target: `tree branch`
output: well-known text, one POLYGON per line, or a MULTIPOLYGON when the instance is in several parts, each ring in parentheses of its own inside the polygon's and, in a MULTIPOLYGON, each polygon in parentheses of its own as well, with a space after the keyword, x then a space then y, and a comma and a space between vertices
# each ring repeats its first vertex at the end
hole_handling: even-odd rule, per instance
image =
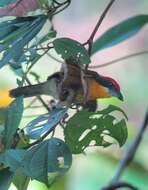
POLYGON ((115 184, 114 184, 108 187, 103 188, 102 190, 117 190, 115 189, 126 187, 132 190, 137 190, 139 189, 130 184, 125 182, 120 182, 115 184))
MULTIPOLYGON (((37 96, 38 99, 49 113, 51 111, 49 107, 48 106, 41 97, 42 96, 37 96)), ((28 84, 31 85, 32 85, 29 79, 26 77, 25 79, 28 84)))
POLYGON ((91 55, 92 47, 94 36, 95 38, 95 35, 97 32, 101 24, 107 13, 111 7, 112 5, 115 1, 116 0, 110 0, 109 4, 107 6, 100 17, 94 29, 86 43, 83 44, 86 45, 88 44, 88 53, 90 57, 91 55))
POLYGON ((55 13, 52 14, 52 16, 53 16, 63 11, 64 10, 69 6, 71 2, 71 0, 66 0, 65 2, 62 3, 59 3, 58 1, 54 1, 54 3, 56 3, 58 5, 55 7, 56 11, 58 8, 61 8, 60 10, 58 10, 57 12, 55 11, 55 13), (62 7, 62 8, 61 7, 62 7))
POLYGON ((117 183, 119 180, 124 170, 132 161, 138 148, 140 143, 142 139, 147 126, 148 126, 148 110, 147 110, 143 123, 140 129, 135 138, 135 139, 125 154, 125 155, 121 161, 120 162, 116 172, 110 183, 111 185, 117 183))
POLYGON ((108 66, 109 66, 116 63, 127 59, 132 58, 136 56, 139 56, 144 54, 148 54, 148 50, 144 51, 143 51, 131 54, 124 56, 114 60, 110 61, 106 63, 92 66, 89 66, 89 68, 94 68, 92 69, 98 68, 102 68, 108 66))

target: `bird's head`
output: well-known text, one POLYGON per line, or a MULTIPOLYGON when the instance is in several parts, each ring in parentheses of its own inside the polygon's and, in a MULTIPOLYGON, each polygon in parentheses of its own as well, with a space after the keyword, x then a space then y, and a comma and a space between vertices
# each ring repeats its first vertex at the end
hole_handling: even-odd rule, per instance
POLYGON ((108 90, 109 95, 112 96, 116 97, 122 101, 123 101, 123 96, 120 90, 120 87, 116 80, 113 79, 109 77, 101 76, 102 80, 103 87, 104 85, 108 90))

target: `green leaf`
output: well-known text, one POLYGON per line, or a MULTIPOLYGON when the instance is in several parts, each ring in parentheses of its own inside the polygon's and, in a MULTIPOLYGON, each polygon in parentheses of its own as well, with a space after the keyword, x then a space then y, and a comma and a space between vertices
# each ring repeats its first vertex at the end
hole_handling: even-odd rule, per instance
POLYGON ((7 112, 7 108, 3 107, 1 108, 0 109, 0 140, 2 138, 2 134, 4 130, 4 125, 6 118, 7 112))
POLYGON ((119 107, 118 107, 114 105, 110 105, 106 108, 108 109, 101 110, 97 112, 99 112, 99 114, 108 115, 109 113, 116 112, 121 112, 128 121, 128 119, 127 114, 119 107))
POLYGON ((6 37, 10 35, 11 37, 13 32, 14 35, 15 30, 16 32, 19 27, 14 24, 16 24, 16 20, 10 20, 12 21, 7 22, 9 21, 5 21, 1 23, 0 24, 0 40, 4 40, 6 37))
POLYGON ((0 189, 3 190, 8 190, 11 183, 12 177, 13 177, 13 173, 8 170, 10 169, 6 168, 0 171, 0 189))
POLYGON ((4 52, 2 59, 0 61, 0 68, 7 64, 11 61, 15 61, 19 60, 24 53, 24 48, 39 32, 45 23, 46 22, 46 18, 43 16, 39 16, 35 17, 29 17, 28 20, 22 19, 15 19, 19 22, 18 23, 17 25, 21 24, 21 27, 17 31, 13 33, 8 35, 4 40, 2 44, 3 45, 1 49, 1 51, 5 51, 4 52), (22 25, 22 22, 23 23, 25 24, 22 25), (18 40, 13 40, 16 39, 18 40))
POLYGON ((26 154, 22 163, 23 167, 23 171, 25 175, 29 176, 32 178, 44 183, 48 186, 49 186, 58 178, 64 173, 68 170, 71 165, 72 160, 72 156, 67 145, 61 140, 56 138, 51 138, 51 139, 44 141, 37 145, 30 148, 26 154))
POLYGON ((20 123, 22 117, 23 109, 23 97, 20 97, 18 98, 12 102, 10 106, 8 107, 6 119, 4 128, 3 137, 3 143, 4 143, 6 148, 7 148, 11 147, 12 141, 13 143, 14 134, 15 134, 18 127, 20 123))
POLYGON ((2 40, 1 44, 7 44, 7 45, 11 43, 11 42, 15 40, 25 33, 25 31, 27 31, 29 26, 38 18, 36 17, 26 17, 28 18, 20 17, 22 18, 17 18, 12 20, 8 20, 1 22, 0 23, 0 40, 2 40))
POLYGON ((47 41, 49 41, 49 39, 54 38, 55 38, 57 33, 55 32, 57 31, 52 30, 50 31, 46 34, 45 34, 42 36, 38 38, 36 37, 34 41, 32 46, 31 47, 31 48, 36 47, 41 44, 47 41))
MULTIPOLYGON (((30 27, 30 23, 29 21, 24 23, 23 21, 23 25, 22 25, 18 27, 16 23, 14 22, 12 22, 9 28, 7 26, 7 31, 6 29, 4 34, 3 32, 3 36, 1 33, 1 36, 0 36, 3 41, 2 44, 4 48, 0 51, 6 50, 4 49, 9 48, 7 47, 22 36, 22 34, 23 34, 28 31, 29 25, 30 27)), ((5 26, 4 30, 6 28, 5 26)))
POLYGON ((51 112, 40 116, 35 119, 29 123, 26 127, 26 132, 28 136, 32 139, 38 139, 48 131, 54 129, 57 124, 63 119, 67 111, 67 109, 65 108, 58 108, 51 111, 51 112))
POLYGON ((94 54, 99 51, 103 49, 111 47, 120 43, 124 41, 138 33, 142 28, 146 23, 147 25, 148 19, 148 15, 140 15, 136 16, 129 18, 126 20, 120 23, 106 31, 106 32, 95 41, 92 47, 92 54, 94 54))
MULTIPOLYGON (((19 190, 26 190, 29 182, 30 178, 24 175, 22 172, 21 165, 22 167, 21 163, 26 153, 26 150, 20 149, 9 149, 4 152, 0 154, 0 164, 3 163, 5 167, 9 167, 10 171, 15 173, 15 175, 13 177, 13 182, 17 188, 19 190)), ((1 174, 1 170, 0 172, 1 174)))
POLYGON ((12 181, 15 186, 16 186, 17 190, 27 190, 28 185, 30 180, 30 178, 22 173, 22 170, 17 170, 15 174, 15 176, 14 176, 12 181))
POLYGON ((120 146, 120 147, 124 145, 126 141, 128 134, 125 120, 123 119, 115 124, 112 122, 114 122, 114 118, 113 117, 113 121, 111 117, 113 116, 107 116, 105 120, 104 125, 105 125, 107 130, 110 132, 110 136, 117 140, 120 146), (111 119, 111 123, 110 121, 111 119))
POLYGON ((9 167, 11 169, 9 170, 15 172, 20 166, 21 162, 25 155, 26 151, 27 150, 19 149, 7 149, 9 150, 4 151, 6 152, 0 153, 0 163, 3 163, 5 167, 9 167))
POLYGON ((109 106, 109 107, 103 110, 95 112, 89 112, 85 110, 83 110, 77 113, 72 117, 69 120, 67 125, 64 130, 65 141, 66 143, 70 148, 72 153, 76 154, 81 153, 89 146, 92 145, 99 146, 103 146, 105 147, 110 145, 114 143, 112 139, 111 139, 107 137, 111 137, 115 139, 121 147, 124 144, 127 138, 127 130, 126 123, 124 119, 119 120, 117 117, 112 116, 112 112, 114 111, 118 111, 119 112, 124 113, 120 108, 116 108, 116 110, 114 106, 109 106))
POLYGON ((77 41, 73 40, 74 39, 64 38, 60 38, 55 40, 54 39, 53 44, 55 49, 57 53, 61 55, 63 59, 67 59, 72 58, 78 60, 79 63, 82 64, 89 64, 90 62, 90 58, 87 51, 82 44, 77 41))

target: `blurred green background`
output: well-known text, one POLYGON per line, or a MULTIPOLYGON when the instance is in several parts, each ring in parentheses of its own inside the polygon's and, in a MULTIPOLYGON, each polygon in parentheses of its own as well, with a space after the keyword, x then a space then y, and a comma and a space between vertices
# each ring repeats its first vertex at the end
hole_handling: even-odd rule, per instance
MULTIPOLYGON (((98 72, 103 75, 107 75, 112 77, 119 81, 125 99, 123 103, 121 103, 115 99, 99 101, 100 106, 101 108, 101 104, 107 104, 112 103, 121 106, 127 114, 129 118, 128 125, 129 136, 126 144, 121 149, 115 145, 105 149, 101 148, 90 149, 87 151, 87 155, 82 155, 74 156, 72 168, 65 177, 51 187, 50 190, 98 190, 109 182, 116 170, 118 162, 134 138, 142 123, 148 104, 148 55, 143 55, 141 56, 119 62, 113 65, 107 67, 95 69, 98 72)), ((54 19, 54 25, 60 37, 69 37, 84 42, 87 40, 93 29, 100 15, 109 1, 107 0, 72 0, 70 7, 58 15, 54 19)), ((92 65, 105 63, 128 54, 144 50, 148 50, 148 39, 147 35, 148 31, 148 26, 145 26, 137 35, 121 44, 112 48, 106 49, 96 54, 92 58, 92 65)), ((120 0, 115 2, 103 22, 96 36, 99 36, 110 27, 131 16, 148 13, 148 0, 143 0, 139 1, 133 0, 128 0, 122 1, 120 0)), ((148 153, 147 149, 148 141, 148 132, 147 130, 135 157, 133 164, 125 171, 122 179, 134 184, 141 190, 148 190, 148 153)), ((48 75, 58 70, 60 66, 60 64, 54 61, 47 56, 45 56, 34 66, 33 70, 38 72, 41 76, 41 80, 46 80, 48 75)), ((1 95, 3 90, 16 87, 16 78, 13 72, 6 66, 1 70, 0 91, 1 95)), ((29 186, 28 190, 46 190, 47 188, 43 185, 35 181, 32 181, 29 186)), ((0 99, 0 105, 4 105, 2 103, 5 99, 0 99)), ((28 122, 30 119, 25 119, 22 123, 28 122)), ((9 189, 15 190, 14 185, 9 189)), ((42 109, 38 113, 42 113, 42 109)))

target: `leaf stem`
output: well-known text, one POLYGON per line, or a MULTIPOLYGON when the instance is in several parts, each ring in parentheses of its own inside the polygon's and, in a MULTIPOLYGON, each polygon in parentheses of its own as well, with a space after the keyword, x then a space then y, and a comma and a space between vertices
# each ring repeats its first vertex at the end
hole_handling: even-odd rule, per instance
POLYGON ((133 186, 133 185, 130 184, 125 182, 120 182, 115 184, 114 184, 109 187, 102 188, 102 190, 117 190, 115 189, 126 187, 132 190, 138 190, 138 188, 133 186))
POLYGON ((91 55, 92 48, 93 40, 101 24, 105 17, 112 5, 115 1, 116 0, 110 0, 109 4, 107 6, 100 17, 95 27, 86 43, 83 44, 86 45, 88 44, 88 53, 90 57, 91 55))
POLYGON ((141 142, 145 131, 148 125, 148 111, 147 109, 146 115, 145 115, 143 123, 140 129, 135 138, 135 139, 125 154, 125 155, 121 161, 120 162, 116 172, 110 183, 111 185, 116 184, 119 180, 122 174, 125 169, 132 161, 135 155, 140 143, 141 142))
POLYGON ((61 12, 67 8, 70 5, 71 2, 71 0, 66 0, 65 2, 62 3, 59 3, 60 2, 54 1, 56 4, 59 4, 55 7, 55 10, 57 10, 57 11, 54 12, 52 15, 53 16, 61 12), (61 9, 57 10, 58 8, 61 8, 61 9), (63 6, 63 7, 62 6, 63 6), (62 8, 61 7, 62 7, 62 8))
MULTIPOLYGON (((49 107, 48 106, 41 97, 42 96, 37 96, 38 99, 49 113, 51 111, 49 107)), ((32 85, 29 79, 26 77, 25 79, 28 84, 31 85, 32 85)))

